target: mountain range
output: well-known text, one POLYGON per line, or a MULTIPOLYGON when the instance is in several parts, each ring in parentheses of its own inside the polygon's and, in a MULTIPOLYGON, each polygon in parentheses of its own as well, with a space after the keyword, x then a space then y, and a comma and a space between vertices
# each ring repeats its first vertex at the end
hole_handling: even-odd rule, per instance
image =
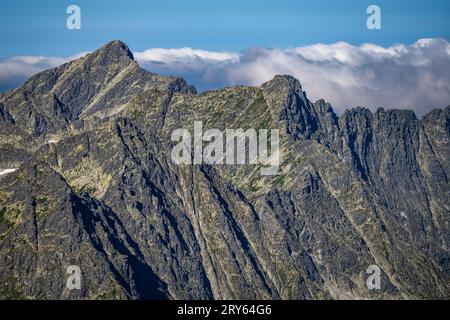
POLYGON ((112 41, 96 51, 68 63, 33 76, 20 87, 0 94, 0 299, 450 299, 450 107, 434 110, 419 119, 410 110, 353 108, 338 116, 325 100, 310 101, 298 80, 288 75, 279 75, 257 87, 237 86, 199 93, 182 78, 157 75, 140 68, 128 47, 122 41, 112 41), (281 160, 278 174, 273 176, 260 175, 260 165, 176 165, 171 158, 171 133, 178 128, 193 128, 193 121, 201 121, 207 128, 279 128, 281 160), (381 271, 381 289, 369 290, 366 284, 367 267, 377 265, 381 271), (68 265, 78 265, 81 271, 81 289, 67 289, 68 265))

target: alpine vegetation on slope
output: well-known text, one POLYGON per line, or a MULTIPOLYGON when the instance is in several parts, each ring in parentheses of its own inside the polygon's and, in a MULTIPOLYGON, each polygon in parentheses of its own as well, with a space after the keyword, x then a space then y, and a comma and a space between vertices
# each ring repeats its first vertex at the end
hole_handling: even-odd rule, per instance
MULTIPOLYGON (((244 299, 450 298, 450 187, 450 107, 434 110, 418 120, 412 111, 378 109, 375 113, 363 108, 348 110, 339 118, 325 101, 310 102, 297 79, 290 76, 277 76, 258 87, 233 87, 199 94, 181 78, 160 76, 140 69, 126 45, 114 40, 96 51, 59 67, 35 75, 19 88, 0 95, 0 298, 65 299, 244 299), (197 120, 205 128, 255 130, 278 130, 278 150, 280 162, 275 175, 261 175, 262 163, 175 163, 171 154, 178 141, 172 140, 172 133, 181 128, 193 128, 197 120), (380 288, 372 290, 366 283, 368 266, 380 268, 380 288), (79 289, 68 286, 68 266, 78 266, 81 272, 79 289)), ((244 146, 242 152, 252 151, 244 146)))

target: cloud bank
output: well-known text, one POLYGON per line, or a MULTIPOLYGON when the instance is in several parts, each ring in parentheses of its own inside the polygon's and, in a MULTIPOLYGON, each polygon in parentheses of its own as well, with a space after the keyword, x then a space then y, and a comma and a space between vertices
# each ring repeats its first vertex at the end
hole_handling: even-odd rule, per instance
MULTIPOLYGON (((323 98, 332 104, 335 110, 341 114, 347 107, 364 106, 374 110, 379 107, 413 109, 419 117, 435 107, 444 107, 450 104, 450 43, 443 39, 433 39, 421 39, 411 45, 397 44, 387 48, 371 44, 356 46, 343 42, 332 44, 319 44, 287 49, 265 48, 251 48, 239 53, 198 50, 189 48, 167 49, 156 48, 134 53, 135 58, 143 68, 162 74, 182 76, 201 91, 234 85, 258 85, 269 80, 276 74, 290 74, 298 78, 311 100, 323 98)), ((39 71, 59 64, 74 58, 40 57, 15 57, 0 61, 0 87, 13 86, 39 71)))

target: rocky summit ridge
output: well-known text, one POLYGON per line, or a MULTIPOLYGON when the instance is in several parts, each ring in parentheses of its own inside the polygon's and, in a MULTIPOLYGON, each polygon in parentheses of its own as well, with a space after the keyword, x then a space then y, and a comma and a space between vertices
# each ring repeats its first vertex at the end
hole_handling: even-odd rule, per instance
POLYGON ((237 86, 198 94, 183 78, 161 76, 141 69, 125 43, 114 41, 81 58, 33 76, 20 87, 0 94, 0 298, 47 299, 360 299, 450 298, 450 161, 450 107, 434 110, 418 120, 412 111, 354 108, 337 117, 330 105, 323 100, 311 103, 297 79, 290 76, 277 76, 258 87, 237 86), (257 165, 175 165, 171 159, 171 133, 178 128, 192 128, 195 119, 208 128, 276 128, 280 130, 281 165, 277 176, 261 176, 257 165), (81 290, 69 290, 66 286, 68 265, 78 265, 82 273, 81 290), (381 269, 381 290, 368 290, 366 269, 375 264, 381 269))

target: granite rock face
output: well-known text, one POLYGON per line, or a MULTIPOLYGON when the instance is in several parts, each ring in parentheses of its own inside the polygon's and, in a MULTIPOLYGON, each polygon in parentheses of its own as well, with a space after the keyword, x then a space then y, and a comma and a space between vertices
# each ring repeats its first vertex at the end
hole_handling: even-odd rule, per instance
POLYGON ((367 299, 450 298, 450 162, 450 107, 435 110, 418 120, 411 111, 379 109, 375 114, 364 108, 351 109, 338 117, 324 99, 311 103, 298 80, 290 76, 278 76, 258 87, 233 87, 199 94, 181 78, 160 76, 141 69, 124 43, 113 41, 91 54, 30 78, 23 86, 0 95, 0 298, 48 299, 367 299), (204 128, 280 129, 281 162, 277 176, 262 176, 259 165, 176 165, 171 158, 173 129, 184 128, 192 132, 195 121, 202 121, 204 128), (381 270, 381 290, 369 290, 366 285, 367 267, 376 264, 381 270), (78 265, 81 270, 81 290, 66 288, 68 265, 78 265))

